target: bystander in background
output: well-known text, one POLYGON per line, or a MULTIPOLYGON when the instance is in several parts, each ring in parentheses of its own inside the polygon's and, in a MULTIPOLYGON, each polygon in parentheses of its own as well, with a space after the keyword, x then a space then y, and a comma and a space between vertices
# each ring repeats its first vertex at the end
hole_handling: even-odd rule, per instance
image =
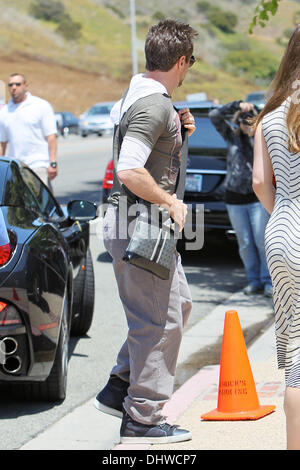
POLYGON ((48 187, 52 190, 51 182, 57 175, 57 139, 56 135, 57 127, 54 112, 50 104, 45 100, 31 94, 28 90, 28 84, 24 75, 18 73, 14 73, 9 77, 8 86, 10 92, 11 98, 8 103, 0 111, 0 155, 5 157, 6 151, 8 157, 17 159, 22 161, 34 171, 48 187), (7 151, 7 144, 9 144, 9 150, 7 151))

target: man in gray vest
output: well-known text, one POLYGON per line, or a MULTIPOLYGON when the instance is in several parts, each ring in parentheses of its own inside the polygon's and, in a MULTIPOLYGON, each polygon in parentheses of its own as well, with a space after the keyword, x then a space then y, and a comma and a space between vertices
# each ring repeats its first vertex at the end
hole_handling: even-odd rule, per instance
POLYGON ((171 20, 166 20, 150 28, 145 42, 146 73, 134 76, 125 97, 116 104, 111 113, 111 117, 115 123, 114 151, 116 160, 114 183, 103 225, 105 247, 111 255, 120 296, 127 317, 128 336, 119 353, 108 382, 104 389, 100 391, 95 400, 95 406, 99 410, 122 418, 121 443, 160 443, 177 442, 191 439, 191 432, 168 424, 162 414, 162 408, 172 395, 177 358, 182 337, 182 331, 190 313, 192 305, 191 295, 181 263, 179 254, 175 252, 169 279, 163 280, 144 270, 125 262, 123 256, 130 239, 128 234, 129 218, 120 201, 126 196, 126 207, 134 206, 139 198, 167 209, 173 220, 183 229, 188 207, 174 194, 181 164, 182 126, 191 134, 195 129, 194 118, 187 108, 176 113, 170 98, 175 89, 182 84, 189 67, 194 63, 193 42, 197 33, 190 25, 171 20))

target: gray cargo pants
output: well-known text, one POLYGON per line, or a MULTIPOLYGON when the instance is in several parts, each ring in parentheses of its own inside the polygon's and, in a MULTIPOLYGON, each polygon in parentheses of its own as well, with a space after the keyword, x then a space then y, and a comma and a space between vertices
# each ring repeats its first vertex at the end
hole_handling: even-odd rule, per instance
POLYGON ((128 336, 117 357, 117 363, 111 372, 129 383, 128 394, 123 404, 126 411, 134 420, 147 424, 158 424, 164 421, 162 413, 162 408, 172 395, 173 391, 176 364, 182 336, 182 331, 191 311, 192 304, 191 295, 181 263, 180 255, 176 252, 169 280, 162 280, 153 275, 122 260, 129 238, 120 238, 119 232, 126 233, 127 220, 121 218, 117 209, 110 205, 105 215, 103 229, 104 245, 113 258, 113 265, 121 300, 126 314, 128 326, 128 336))

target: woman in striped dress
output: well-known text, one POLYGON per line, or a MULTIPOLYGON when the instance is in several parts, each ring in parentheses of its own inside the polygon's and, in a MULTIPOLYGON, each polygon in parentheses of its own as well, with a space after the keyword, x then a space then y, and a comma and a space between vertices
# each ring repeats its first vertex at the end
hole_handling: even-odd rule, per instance
POLYGON ((265 244, 267 260, 273 287, 278 368, 285 369, 286 388, 284 402, 284 408, 286 416, 287 448, 300 450, 300 94, 299 90, 300 80, 300 26, 298 26, 291 37, 280 66, 270 88, 271 96, 256 122, 253 175, 253 188, 260 201, 271 215, 265 233, 265 244))

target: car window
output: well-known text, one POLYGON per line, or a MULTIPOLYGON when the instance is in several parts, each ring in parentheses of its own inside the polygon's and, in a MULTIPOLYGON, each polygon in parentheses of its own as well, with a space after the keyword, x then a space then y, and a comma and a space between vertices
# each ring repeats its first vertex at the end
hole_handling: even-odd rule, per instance
POLYGON ((0 202, 4 201, 3 200, 4 191, 6 176, 9 166, 6 161, 1 161, 1 158, 0 160, 0 202))
POLYGON ((50 218, 54 219, 59 218, 63 215, 59 205, 58 205, 48 189, 34 173, 30 169, 26 167, 21 167, 21 173, 23 178, 28 188, 35 198, 43 215, 50 218))
POLYGON ((195 120, 196 130, 189 138, 189 148, 208 148, 223 149, 227 147, 226 143, 222 137, 215 128, 208 117, 199 117, 196 113, 194 114, 195 120))
POLYGON ((65 122, 68 123, 75 123, 77 122, 77 118, 71 113, 65 113, 64 118, 65 118, 65 122))
POLYGON ((43 215, 36 199, 24 182, 20 173, 18 165, 16 163, 12 163, 6 179, 3 200, 3 205, 8 206, 20 207, 24 207, 40 215, 43 215))
POLYGON ((104 114, 110 114, 111 108, 112 110, 113 105, 107 105, 103 106, 95 106, 91 108, 88 112, 89 115, 104 114))

